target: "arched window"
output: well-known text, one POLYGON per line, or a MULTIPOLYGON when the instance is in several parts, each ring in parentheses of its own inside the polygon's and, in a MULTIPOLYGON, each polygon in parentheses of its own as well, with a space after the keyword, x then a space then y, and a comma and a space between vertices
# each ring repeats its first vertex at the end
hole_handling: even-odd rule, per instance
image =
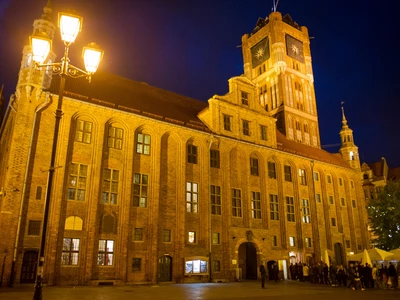
POLYGON ((80 217, 76 216, 71 216, 67 218, 66 217, 65 226, 65 230, 82 230, 83 225, 83 221, 80 217))

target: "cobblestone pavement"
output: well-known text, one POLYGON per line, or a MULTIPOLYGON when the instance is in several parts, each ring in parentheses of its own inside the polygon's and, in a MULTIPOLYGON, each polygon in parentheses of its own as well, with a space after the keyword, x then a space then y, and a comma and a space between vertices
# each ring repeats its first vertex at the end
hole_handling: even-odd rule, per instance
MULTIPOLYGON (((320 285, 315 285, 290 281, 286 281, 277 283, 273 282, 268 282, 265 289, 261 289, 260 282, 254 281, 244 281, 246 282, 223 283, 176 284, 166 284, 142 286, 117 286, 95 287, 43 287, 43 300, 68 300, 72 299, 83 300, 130 300, 135 299, 180 300, 211 300, 216 299, 239 300, 257 300, 270 298, 276 300, 286 299, 297 300, 307 299, 308 300, 342 300, 346 299, 357 300, 381 299, 388 300, 395 299, 400 300, 400 290, 378 290, 368 289, 364 291, 359 290, 355 291, 343 288, 320 285)), ((8 288, 0 288, 0 300, 32 300, 33 294, 33 287, 27 286, 22 287, 8 288)))

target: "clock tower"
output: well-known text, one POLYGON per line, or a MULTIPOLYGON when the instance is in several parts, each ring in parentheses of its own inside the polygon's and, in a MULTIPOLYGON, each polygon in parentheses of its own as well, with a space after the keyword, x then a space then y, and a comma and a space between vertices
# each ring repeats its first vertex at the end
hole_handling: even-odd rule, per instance
POLYGON ((283 17, 280 12, 273 12, 265 19, 259 19, 254 30, 249 34, 245 34, 242 38, 242 46, 245 76, 251 80, 257 87, 258 102, 273 117, 277 118, 277 129, 283 133, 288 139, 315 147, 320 148, 320 140, 314 86, 310 49, 310 40, 307 27, 297 25, 288 14, 283 17))
POLYGON ((342 156, 344 161, 346 162, 354 169, 360 170, 360 161, 359 157, 358 148, 354 143, 353 132, 349 127, 347 124, 347 120, 344 113, 344 108, 342 105, 342 128, 340 132, 341 142, 341 147, 339 150, 342 156))

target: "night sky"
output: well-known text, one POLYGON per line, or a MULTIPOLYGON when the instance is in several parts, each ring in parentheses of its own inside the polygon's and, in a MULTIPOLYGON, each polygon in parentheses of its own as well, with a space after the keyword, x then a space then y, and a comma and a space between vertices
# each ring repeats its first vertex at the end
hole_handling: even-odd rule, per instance
MULTIPOLYGON (((228 92, 228 78, 243 74, 242 52, 240 47, 242 35, 252 31, 259 17, 264 18, 271 12, 273 0, 53 0, 53 11, 55 18, 59 10, 73 9, 83 16, 83 29, 70 51, 71 63, 82 68, 81 48, 94 40, 106 51, 99 69, 204 101, 216 94, 222 95, 228 92)), ((344 1, 322 0, 279 0, 278 11, 284 14, 289 13, 294 21, 307 27, 310 35, 317 104, 322 145, 340 144, 339 133, 341 126, 341 101, 345 102, 345 111, 349 126, 353 129, 355 142, 359 149, 361 162, 371 163, 386 157, 390 168, 400 166, 399 116, 400 88, 396 72, 400 69, 399 51, 400 27, 397 20, 398 1, 374 1, 362 0, 344 1)), ((47 0, 0 0, 0 84, 5 84, 5 95, 7 99, 14 92, 23 48, 32 32, 33 20, 40 18, 47 0)), ((60 57, 63 52, 63 46, 57 30, 52 49, 60 57)), ((325 148, 331 152, 338 152, 338 147, 325 148)))

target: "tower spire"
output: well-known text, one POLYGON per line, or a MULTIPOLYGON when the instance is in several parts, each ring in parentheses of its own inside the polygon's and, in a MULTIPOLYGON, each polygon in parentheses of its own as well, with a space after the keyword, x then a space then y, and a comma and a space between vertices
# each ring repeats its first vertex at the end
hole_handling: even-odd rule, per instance
POLYGON ((340 132, 341 142, 342 145, 339 151, 340 151, 344 161, 346 161, 352 168, 356 169, 360 169, 360 163, 358 151, 358 147, 354 144, 353 132, 348 126, 344 111, 344 101, 341 102, 342 118, 342 128, 340 132))

